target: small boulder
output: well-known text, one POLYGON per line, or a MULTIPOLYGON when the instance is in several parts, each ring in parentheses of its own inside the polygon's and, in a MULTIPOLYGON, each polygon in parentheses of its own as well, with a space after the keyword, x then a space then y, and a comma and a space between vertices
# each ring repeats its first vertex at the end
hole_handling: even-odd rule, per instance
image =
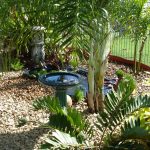
POLYGON ((72 100, 71 96, 67 95, 67 106, 71 107, 72 105, 72 100))

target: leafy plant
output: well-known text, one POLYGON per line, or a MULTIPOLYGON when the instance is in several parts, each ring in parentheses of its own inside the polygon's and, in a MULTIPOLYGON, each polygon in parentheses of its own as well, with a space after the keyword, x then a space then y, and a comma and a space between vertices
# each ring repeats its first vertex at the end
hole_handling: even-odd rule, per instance
POLYGON ((118 86, 120 87, 118 88, 123 88, 120 90, 124 91, 122 90, 126 91, 126 96, 129 96, 131 94, 131 90, 133 92, 136 88, 136 81, 131 74, 127 73, 122 70, 118 70, 117 69, 116 74, 118 78, 118 80, 115 90, 119 87, 118 86), (126 83, 126 88, 124 88, 124 83, 125 85, 126 83), (123 86, 123 87, 121 86, 122 84, 123 86), (120 86, 118 85, 120 84, 120 86))
POLYGON ((84 97, 84 93, 83 90, 77 88, 75 91, 74 96, 73 97, 76 102, 78 102, 83 101, 84 97))
POLYGON ((35 109, 36 110, 42 110, 40 109, 46 110, 53 113, 58 113, 63 109, 61 107, 58 99, 54 97, 49 96, 45 96, 43 97, 38 99, 33 102, 33 106, 35 109))
POLYGON ((77 66, 78 67, 80 60, 79 62, 79 57, 77 53, 76 52, 72 52, 71 56, 72 58, 70 61, 71 66, 73 66, 74 70, 77 66))
POLYGON ((116 92, 114 90, 106 96, 105 104, 105 108, 103 112, 100 112, 98 118, 98 123, 96 124, 97 128, 101 131, 102 134, 100 145, 102 144, 101 142, 104 141, 104 147, 109 148, 115 147, 116 148, 121 148, 121 145, 129 140, 131 145, 132 142, 137 141, 142 141, 140 142, 145 144, 143 145, 147 145, 147 140, 145 140, 145 136, 148 140, 150 138, 150 134, 148 130, 147 130, 141 126, 141 121, 139 118, 135 118, 129 119, 132 114, 136 111, 142 108, 150 107, 150 97, 146 96, 142 97, 142 96, 135 97, 137 98, 132 97, 132 92, 134 89, 134 87, 131 81, 132 81, 131 76, 127 79, 129 80, 123 79, 119 84, 119 86, 116 92), (120 131, 121 128, 121 133, 120 131))
POLYGON ((18 124, 17 127, 20 127, 25 125, 26 123, 27 125, 27 121, 28 122, 26 118, 21 118, 18 120, 18 124))
MULTIPOLYGON (((133 88, 132 83, 130 86, 130 80, 124 81, 120 83, 118 88, 117 91, 113 91, 106 96, 105 103, 105 107, 104 111, 98 113, 97 121, 95 124, 97 128, 101 134, 100 140, 97 144, 96 148, 109 150, 114 149, 130 149, 135 148, 140 149, 141 147, 144 149, 149 149, 149 145, 150 135, 149 129, 144 127, 141 118, 137 117, 130 117, 138 110, 142 108, 142 109, 146 109, 150 107, 150 97, 146 96, 141 97, 143 96, 133 97, 132 94, 133 88)), ((63 145, 68 146, 67 148, 84 148, 82 147, 89 149, 93 146, 95 145, 91 144, 85 145, 87 139, 83 139, 82 141, 75 145, 74 142, 71 146, 70 142, 67 142, 69 135, 56 131, 55 131, 48 141, 47 140, 48 145, 54 147, 58 149, 63 147, 64 149, 63 145), (83 147, 80 146, 81 142, 83 145, 83 147)), ((73 140, 78 142, 78 136, 74 136, 75 139, 73 140)), ((52 147, 48 147, 46 148, 50 148, 52 147)), ((81 129, 85 130, 84 128, 81 129)))
POLYGON ((145 128, 150 131, 150 107, 148 108, 142 108, 137 111, 132 115, 135 117, 139 117, 141 121, 141 126, 145 128))
POLYGON ((123 92, 126 97, 127 97, 131 95, 136 88, 136 81, 133 77, 133 76, 127 73, 125 73, 122 81, 121 79, 118 84, 119 84, 118 87, 118 89, 119 87, 122 92, 122 94, 123 92))
POLYGON ((24 66, 20 61, 19 59, 14 59, 11 64, 11 68, 16 71, 21 70, 24 66))
POLYGON ((58 130, 55 130, 50 137, 50 138, 45 139, 46 144, 43 144, 41 147, 42 150, 51 149, 67 149, 69 150, 80 149, 78 148, 83 149, 90 148, 92 149, 97 147, 95 146, 91 146, 91 144, 87 141, 83 143, 79 143, 76 138, 76 137, 69 136, 71 135, 66 133, 65 133, 58 130))
POLYGON ((76 109, 70 108, 63 108, 61 107, 59 102, 58 99, 57 99, 53 97, 48 96, 39 99, 35 101, 34 101, 33 105, 36 110, 43 109, 47 110, 52 113, 51 114, 49 118, 48 127, 58 129, 64 132, 70 133, 71 136, 73 136, 77 137, 78 142, 81 142, 84 138, 87 133, 88 133, 89 136, 92 136, 91 128, 89 123, 82 117, 81 113, 79 113, 76 109), (87 130, 84 130, 85 129, 87 130), (84 131, 86 132, 83 132, 84 131))
POLYGON ((114 73, 116 74, 118 78, 122 78, 124 75, 126 73, 122 70, 118 70, 114 73))

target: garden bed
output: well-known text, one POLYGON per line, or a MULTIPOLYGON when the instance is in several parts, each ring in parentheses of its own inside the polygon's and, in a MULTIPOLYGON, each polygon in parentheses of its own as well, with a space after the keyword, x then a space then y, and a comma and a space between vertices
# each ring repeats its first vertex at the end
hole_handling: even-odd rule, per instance
MULTIPOLYGON (((46 134, 47 134, 48 130, 40 127, 40 125, 48 121, 49 114, 43 111, 34 111, 32 104, 34 100, 40 97, 47 95, 53 95, 54 91, 50 88, 40 85, 37 81, 22 77, 22 72, 7 72, 0 80, 0 136, 0 150, 29 150, 38 149, 41 142, 46 134), (19 119, 24 119, 28 122, 23 126, 19 127, 19 119)), ((136 94, 150 94, 150 72, 141 72, 139 75, 135 76, 137 83, 137 90, 136 94)), ((121 69, 127 72, 132 73, 132 71, 129 67, 122 65, 110 63, 106 74, 108 78, 112 78, 117 77, 113 74, 115 74, 116 70, 121 69)), ((85 115, 90 121, 94 123, 96 114, 89 114, 87 110, 87 106, 85 102, 81 102, 83 103, 73 105, 85 115)), ((93 138, 98 139, 99 134, 93 138)))

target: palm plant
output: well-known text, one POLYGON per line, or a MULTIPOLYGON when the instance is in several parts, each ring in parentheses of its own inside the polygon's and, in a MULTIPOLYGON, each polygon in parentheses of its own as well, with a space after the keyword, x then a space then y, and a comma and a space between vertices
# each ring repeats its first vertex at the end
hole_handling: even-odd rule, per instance
POLYGON ((105 108, 104 112, 101 112, 98 117, 98 122, 96 126, 98 127, 98 128, 102 133, 101 141, 105 141, 104 143, 105 147, 110 147, 111 150, 110 146, 117 147, 115 148, 120 147, 129 140, 142 141, 142 144, 143 142, 145 146, 148 141, 146 140, 150 138, 150 134, 148 130, 144 130, 146 129, 141 125, 141 120, 138 118, 130 118, 134 112, 135 112, 141 108, 146 108, 150 106, 150 97, 146 96, 142 97, 143 96, 139 96, 136 98, 132 97, 133 88, 134 90, 132 83, 130 86, 130 80, 128 80, 128 86, 126 82, 120 82, 118 87, 117 92, 114 91, 107 95, 105 103, 105 108), (120 135, 118 134, 120 130, 121 128, 121 133, 120 135))
POLYGON ((88 101, 89 109, 93 112, 98 111, 103 109, 103 100, 104 100, 102 88, 103 87, 104 77, 107 61, 107 57, 110 50, 110 46, 112 38, 111 33, 111 27, 109 23, 109 16, 107 10, 105 9, 107 5, 111 1, 107 0, 108 1, 90 0, 84 1, 78 0, 74 0, 70 2, 69 0, 63 0, 61 1, 54 1, 56 8, 54 12, 55 13, 54 26, 54 35, 59 35, 60 38, 56 41, 62 48, 68 47, 72 47, 77 54, 83 54, 84 49, 89 52, 88 69, 88 85, 89 83, 88 101))
MULTIPOLYGON (((146 43, 147 37, 149 33, 148 32, 150 22, 149 21, 149 5, 148 7, 144 7, 147 2, 147 0, 136 0, 130 1, 126 0, 122 1, 118 1, 118 5, 114 5, 113 4, 115 13, 112 14, 116 17, 112 16, 113 20, 115 17, 115 21, 117 20, 121 27, 122 28, 124 28, 126 36, 128 33, 134 43, 134 52, 133 56, 134 60, 134 72, 139 71, 140 69, 140 64, 142 60, 142 55, 145 43, 146 43), (139 50, 139 58, 137 58, 138 54, 138 48, 139 50), (137 60, 138 61, 140 62, 137 63, 137 60), (138 67, 137 65, 138 64, 138 67)), ((119 27, 120 26, 116 27, 119 28, 119 27)))

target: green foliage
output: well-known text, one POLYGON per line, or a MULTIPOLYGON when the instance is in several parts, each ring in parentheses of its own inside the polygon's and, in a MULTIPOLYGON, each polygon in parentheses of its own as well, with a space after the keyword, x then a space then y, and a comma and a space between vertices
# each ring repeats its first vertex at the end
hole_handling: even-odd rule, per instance
POLYGON ((118 70, 114 73, 116 74, 118 78, 122 78, 124 75, 126 73, 122 70, 118 70))
POLYGON ((120 83, 117 91, 115 92, 114 90, 106 96, 105 103, 105 107, 104 111, 99 113, 98 119, 98 123, 96 125, 97 127, 101 132, 103 136, 101 137, 101 141, 104 141, 104 147, 108 148, 112 146, 118 148, 116 147, 121 147, 120 143, 124 143, 128 140, 134 141, 132 140, 138 140, 143 142, 146 144, 145 138, 149 138, 150 134, 148 130, 147 130, 141 126, 141 120, 139 119, 134 118, 129 120, 129 116, 132 116, 132 114, 141 108, 143 108, 150 107, 150 97, 146 96, 142 97, 143 96, 139 96, 135 98, 132 97, 132 92, 135 86, 133 86, 134 84, 130 81, 132 81, 131 77, 127 76, 127 78, 123 79, 121 83, 120 83), (119 132, 121 127, 121 132, 119 132))
POLYGON ((38 79, 39 77, 40 76, 44 74, 47 74, 49 72, 45 69, 40 68, 36 69, 29 71, 28 77, 29 76, 30 78, 34 78, 38 79))
POLYGON ((130 96, 136 88, 136 81, 133 77, 133 76, 127 73, 125 73, 123 79, 124 80, 120 80, 118 87, 123 95, 121 96, 125 98, 130 96))
POLYGON ((21 118, 18 120, 18 124, 17 127, 21 127, 25 125, 26 123, 27 125, 27 119, 25 118, 21 118))
POLYGON ((148 143, 150 139, 150 134, 148 130, 146 130, 142 127, 141 126, 140 122, 141 122, 139 118, 135 118, 131 119, 127 120, 129 121, 125 121, 124 126, 121 127, 121 135, 118 135, 112 138, 113 137, 109 137, 108 141, 107 142, 111 140, 111 146, 110 143, 106 143, 109 145, 105 146, 105 149, 134 149, 132 148, 137 149, 148 150, 149 148, 148 143))
POLYGON ((121 88, 120 91, 122 92, 123 96, 126 95, 125 98, 127 95, 127 97, 131 95, 132 93, 136 88, 136 81, 132 75, 128 73, 126 73, 122 70, 117 70, 116 73, 117 77, 120 78, 118 85, 119 87, 117 88, 121 88), (126 88, 124 88, 124 86, 126 83, 126 88))
MULTIPOLYGON (((71 135, 66 133, 65 133, 58 130, 55 130, 50 137, 50 138, 45 139, 46 144, 43 144, 41 147, 42 150, 55 149, 66 149, 70 150, 73 149, 71 150, 76 149, 85 149, 90 147, 90 143, 89 142, 83 143, 79 143, 76 138, 76 137, 69 136, 71 135)), ((91 147, 91 148, 95 148, 93 147, 95 146, 91 147)))
MULTIPOLYGON (((140 149, 141 147, 145 149, 149 149, 148 144, 150 139, 150 135, 149 128, 145 127, 146 124, 143 124, 142 117, 140 119, 140 113, 136 113, 141 109, 141 111, 149 109, 150 105, 150 97, 146 96, 139 96, 134 98, 132 95, 133 87, 131 81, 123 78, 124 81, 120 83, 117 91, 113 91, 106 96, 105 103, 105 108, 103 112, 99 112, 97 119, 97 123, 94 123, 101 134, 101 139, 96 148, 102 148, 107 150, 110 149, 120 149, 135 148, 140 149), (133 114, 137 116, 133 118, 133 114)), ((61 109, 57 111, 50 116, 50 121, 49 123, 52 127, 57 128, 62 131, 55 130, 49 138, 50 139, 46 139, 46 144, 44 144, 42 148, 49 149, 53 148, 60 149, 64 148, 68 149, 79 148, 95 148, 91 143, 84 144, 88 142, 86 137, 83 133, 86 135, 92 136, 93 131, 90 125, 85 123, 84 119, 83 119, 81 114, 74 109, 70 108, 66 109, 61 109), (67 134, 63 132, 69 133, 67 134), (82 139, 81 137, 82 134, 82 139)), ((44 103, 42 107, 43 108, 47 107, 48 105, 44 103)), ((144 116, 143 118, 148 119, 144 116)))
POLYGON ((75 136, 78 140, 80 143, 84 138, 87 133, 88 133, 89 136, 92 136, 92 133, 90 125, 82 116, 80 112, 79 113, 76 109, 70 108, 62 108, 59 103, 58 99, 50 97, 51 96, 48 96, 41 98, 35 101, 34 101, 33 105, 36 110, 42 109, 47 110, 52 113, 50 114, 48 125, 49 127, 58 129, 62 131, 64 131, 71 134, 71 136, 75 136), (85 132, 84 131, 83 133, 84 129, 86 129, 85 132))
POLYGON ((142 108, 137 111, 132 115, 135 117, 139 117, 141 121, 141 126, 150 131, 150 107, 148 108, 142 108))
POLYGON ((45 96, 43 97, 38 99, 33 102, 33 106, 35 109, 36 110, 41 110, 42 109, 47 110, 53 113, 58 113, 63 109, 61 107, 58 99, 54 97, 49 96, 45 96))
POLYGON ((73 97, 76 102, 79 102, 84 100, 84 91, 80 89, 76 89, 73 97))
POLYGON ((12 69, 16 71, 17 71, 21 70, 24 66, 20 61, 19 59, 14 59, 11 64, 11 69, 12 69))
POLYGON ((31 44, 31 40, 33 36, 36 32, 32 30, 33 26, 43 26, 47 29, 47 33, 45 34, 45 38, 46 37, 52 33, 50 33, 51 27, 51 21, 53 13, 50 12, 55 8, 51 8, 55 5, 51 5, 52 1, 46 0, 44 2, 40 0, 32 1, 34 0, 30 1, 26 0, 22 1, 21 0, 15 1, 15 5, 14 6, 14 1, 10 0, 5 1, 1 0, 0 3, 0 26, 1 30, 0 39, 9 41, 6 43, 8 48, 11 50, 15 47, 17 54, 24 54, 24 52, 29 52, 31 44))

